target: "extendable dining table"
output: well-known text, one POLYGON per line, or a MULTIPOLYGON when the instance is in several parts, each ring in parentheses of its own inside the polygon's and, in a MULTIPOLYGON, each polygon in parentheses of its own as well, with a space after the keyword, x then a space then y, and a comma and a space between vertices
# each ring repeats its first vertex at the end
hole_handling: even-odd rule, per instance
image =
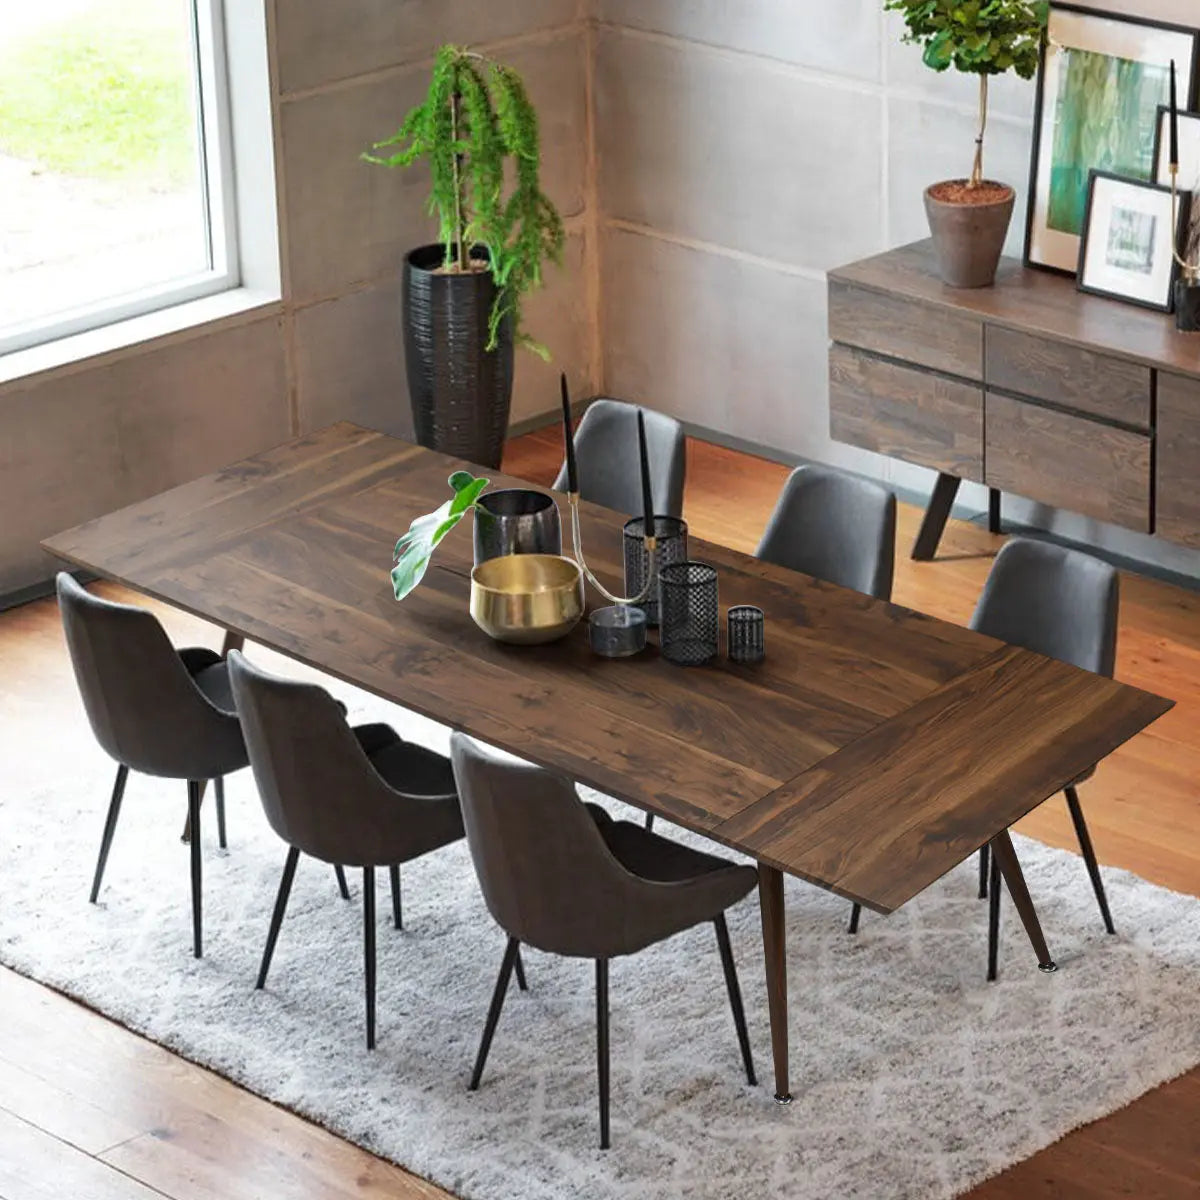
MULTIPOLYGON (((468 611, 472 541, 468 522, 447 536, 417 591, 397 604, 389 578, 393 544, 415 516, 434 510, 448 497, 447 476, 469 465, 375 431, 342 422, 52 537, 44 549, 71 563, 209 620, 227 630, 226 650, 246 638, 728 846, 756 860, 777 1100, 790 1099, 783 877, 790 874, 883 914, 892 913, 984 845, 991 844, 1040 966, 1053 968, 1050 954, 1008 833, 1010 826, 1169 709, 1171 701, 908 609, 869 598, 692 537, 689 554, 718 568, 721 605, 754 604, 765 612, 767 656, 758 666, 738 666, 722 656, 699 668, 672 666, 653 649, 629 659, 600 659, 590 651, 583 625, 558 643, 541 646, 500 645, 474 626, 468 611)), ((621 583, 623 515, 584 502, 581 526, 589 564, 610 586, 621 583)), ((489 473, 496 487, 529 486, 499 473, 489 473)))

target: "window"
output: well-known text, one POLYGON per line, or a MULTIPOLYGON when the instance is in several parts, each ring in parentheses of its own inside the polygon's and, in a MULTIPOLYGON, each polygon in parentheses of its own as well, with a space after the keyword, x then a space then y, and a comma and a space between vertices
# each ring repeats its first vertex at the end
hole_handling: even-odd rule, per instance
POLYGON ((219 0, 0 0, 0 353, 31 346, 236 286, 238 279, 227 97, 219 0))

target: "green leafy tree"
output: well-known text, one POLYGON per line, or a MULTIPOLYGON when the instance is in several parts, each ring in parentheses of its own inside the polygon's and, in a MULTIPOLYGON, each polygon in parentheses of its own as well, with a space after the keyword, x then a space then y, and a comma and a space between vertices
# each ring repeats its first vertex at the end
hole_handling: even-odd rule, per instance
POLYGON ((521 322, 521 298, 542 284, 544 262, 561 263, 564 235, 560 214, 540 188, 540 143, 538 119, 518 72, 458 46, 444 45, 437 53, 426 98, 408 113, 396 134, 372 147, 376 151, 395 148, 391 155, 365 154, 366 161, 404 168, 424 159, 432 172, 429 211, 439 219, 439 239, 445 246, 445 271, 473 271, 470 249, 477 244, 486 247, 498 294, 490 316, 487 350, 495 349, 503 320, 511 318, 517 341, 547 359, 548 351, 526 334, 521 322), (511 164, 512 187, 506 189, 506 166, 511 164))
POLYGON ((900 12, 907 27, 904 41, 922 45, 924 63, 938 73, 952 67, 959 71, 979 75, 979 126, 973 167, 968 186, 975 189, 983 182, 983 143, 986 130, 988 103, 988 79, 1011 70, 1024 79, 1031 79, 1038 69, 1040 49, 1049 14, 1049 0, 884 0, 884 10, 900 12))

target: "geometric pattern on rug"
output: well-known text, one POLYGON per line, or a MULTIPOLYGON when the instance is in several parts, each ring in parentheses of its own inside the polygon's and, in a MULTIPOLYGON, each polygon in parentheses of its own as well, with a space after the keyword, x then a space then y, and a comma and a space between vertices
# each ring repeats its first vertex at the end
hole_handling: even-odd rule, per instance
MULTIPOLYGON (((849 904, 797 880, 786 880, 793 1105, 774 1105, 758 910, 754 893, 728 913, 761 1086, 746 1086, 711 927, 697 928, 610 967, 613 1149, 598 1150, 592 965, 523 950, 530 991, 509 993, 480 1091, 465 1090, 505 941, 486 911, 463 843, 404 867, 404 932, 392 931, 384 872, 378 899, 378 1049, 367 1053, 363 1036, 360 875, 350 874, 355 905, 340 900, 330 868, 302 859, 266 991, 252 988, 286 849, 266 826, 249 771, 227 781, 230 851, 218 852, 211 810, 204 821, 205 959, 191 958, 187 851, 178 838, 185 805, 183 784, 132 775, 98 906, 86 902, 113 771, 82 720, 55 715, 44 744, 12 747, 0 809, 0 961, 461 1196, 481 1200, 776 1197, 893 1199, 951 1197, 1200 1063, 1200 901, 1111 868, 1103 872, 1119 934, 1106 936, 1081 859, 1023 838, 1013 838, 1060 971, 1042 975, 1006 894, 999 982, 985 983, 987 903, 977 900, 973 859, 888 919, 865 912, 858 937, 845 933, 849 904)), ((448 730, 331 681, 356 720, 387 719, 409 738, 445 752, 448 730)), ((659 822, 659 829, 697 846, 704 841, 659 822)))

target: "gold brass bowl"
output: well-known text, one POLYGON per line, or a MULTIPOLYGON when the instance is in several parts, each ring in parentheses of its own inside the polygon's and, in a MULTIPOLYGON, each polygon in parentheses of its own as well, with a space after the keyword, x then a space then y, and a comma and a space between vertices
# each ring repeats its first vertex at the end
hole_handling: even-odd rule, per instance
POLYGON ((584 583, 578 564, 566 557, 542 554, 509 554, 482 562, 472 570, 470 610, 474 622, 494 640, 516 644, 539 644, 551 642, 565 636, 575 627, 584 612, 584 583))

